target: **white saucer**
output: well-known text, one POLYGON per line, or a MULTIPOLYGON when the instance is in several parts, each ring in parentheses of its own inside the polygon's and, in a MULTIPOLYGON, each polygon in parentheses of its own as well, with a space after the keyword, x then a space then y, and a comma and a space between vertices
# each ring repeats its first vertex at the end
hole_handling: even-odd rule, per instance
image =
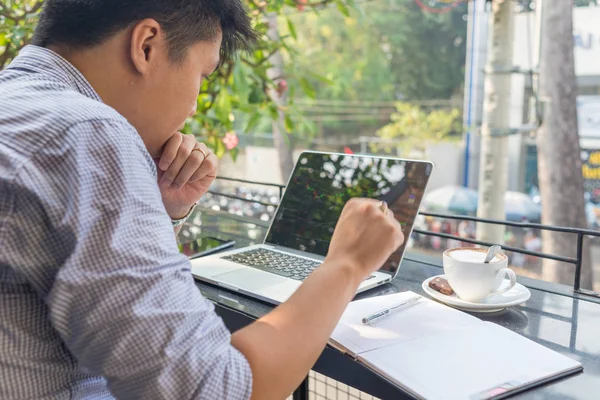
MULTIPOLYGON (((518 283, 510 290, 506 292, 490 296, 478 303, 469 302, 458 298, 456 294, 448 296, 436 291, 429 287, 429 282, 437 277, 435 276, 426 280, 422 283, 422 287, 425 293, 437 300, 450 306, 470 312, 489 313, 501 311, 509 307, 518 305, 528 300, 531 294, 529 290, 524 286, 518 283)), ((506 279, 503 285, 509 286, 509 283, 506 279)), ((444 278, 444 275, 439 275, 439 277, 444 278)))

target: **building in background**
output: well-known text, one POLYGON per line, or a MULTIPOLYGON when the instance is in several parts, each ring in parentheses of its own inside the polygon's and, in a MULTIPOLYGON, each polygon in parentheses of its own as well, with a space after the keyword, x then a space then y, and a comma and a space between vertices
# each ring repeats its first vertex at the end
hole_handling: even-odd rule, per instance
MULTIPOLYGON (((600 202, 600 23, 600 7, 581 7, 574 9, 575 64, 577 79, 580 144, 582 149, 583 171, 587 193, 593 201, 600 202)), ((481 125, 485 57, 486 53, 488 14, 485 9, 484 1, 474 1, 470 7, 470 17, 467 69, 465 88, 465 125, 472 127, 465 149, 464 168, 465 172, 463 183, 475 188, 479 179, 477 173, 479 155, 477 130, 481 125)), ((531 75, 526 72, 535 68, 536 53, 540 50, 536 40, 536 14, 531 12, 517 14, 515 22, 514 65, 524 72, 512 75, 512 98, 510 116, 511 128, 518 128, 531 123, 531 108, 536 95, 533 89, 531 75)), ((537 189, 537 151, 534 137, 524 134, 510 136, 509 143, 510 152, 509 163, 508 190, 531 193, 537 189)))

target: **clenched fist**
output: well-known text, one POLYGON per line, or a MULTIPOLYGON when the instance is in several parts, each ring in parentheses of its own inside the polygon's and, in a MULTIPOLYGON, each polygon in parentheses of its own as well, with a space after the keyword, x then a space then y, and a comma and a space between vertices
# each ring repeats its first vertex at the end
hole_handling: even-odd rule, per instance
POLYGON ((362 280, 381 267, 393 252, 397 250, 404 242, 404 236, 402 232, 400 223, 395 219, 392 211, 383 203, 369 199, 351 199, 345 206, 336 227, 330 246, 327 259, 333 261, 330 265, 340 265, 351 266, 356 274, 358 279, 362 280))

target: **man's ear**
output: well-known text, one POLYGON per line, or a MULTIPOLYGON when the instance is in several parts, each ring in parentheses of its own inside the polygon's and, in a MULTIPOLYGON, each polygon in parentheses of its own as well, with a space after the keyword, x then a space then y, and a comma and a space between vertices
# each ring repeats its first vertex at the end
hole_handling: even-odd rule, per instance
POLYGON ((150 66, 152 61, 159 56, 163 50, 161 41, 163 36, 160 24, 155 19, 144 19, 135 25, 131 33, 130 57, 134 67, 140 75, 147 75, 150 71, 150 66))

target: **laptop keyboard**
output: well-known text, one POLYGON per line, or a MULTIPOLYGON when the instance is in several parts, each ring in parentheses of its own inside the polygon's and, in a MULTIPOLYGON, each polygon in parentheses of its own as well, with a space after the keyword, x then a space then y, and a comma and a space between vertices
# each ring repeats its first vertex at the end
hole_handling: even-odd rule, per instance
POLYGON ((245 252, 238 253, 223 257, 223 259, 269 272, 282 276, 297 280, 302 281, 315 269, 322 263, 315 261, 265 249, 256 249, 245 252))

